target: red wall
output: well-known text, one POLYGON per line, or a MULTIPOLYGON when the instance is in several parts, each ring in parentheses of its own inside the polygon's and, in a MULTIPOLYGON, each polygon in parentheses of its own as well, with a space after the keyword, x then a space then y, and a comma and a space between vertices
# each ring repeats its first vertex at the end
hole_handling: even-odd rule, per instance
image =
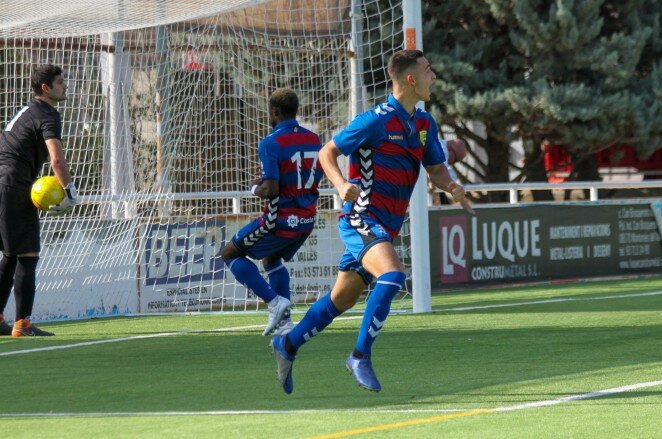
MULTIPOLYGON (((646 160, 638 159, 634 148, 627 145, 615 145, 609 148, 595 154, 599 168, 624 167, 632 167, 642 171, 646 171, 657 170, 662 171, 662 148, 658 149, 646 160)), ((548 180, 551 182, 560 182, 565 181, 565 175, 572 171, 571 158, 564 145, 543 145, 543 150, 545 167, 548 172, 548 180)), ((653 178, 662 178, 661 174, 653 178)))

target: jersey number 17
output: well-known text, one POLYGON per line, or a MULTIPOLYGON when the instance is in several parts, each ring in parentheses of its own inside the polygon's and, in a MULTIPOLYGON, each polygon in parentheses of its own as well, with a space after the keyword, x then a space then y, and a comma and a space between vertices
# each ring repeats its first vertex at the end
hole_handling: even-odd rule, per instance
POLYGON ((297 164, 297 188, 300 189, 304 188, 308 189, 312 187, 315 181, 315 171, 317 166, 318 156, 318 151, 309 151, 303 152, 299 151, 291 156, 291 161, 297 164), (307 159, 312 159, 312 166, 309 168, 303 166, 303 161, 307 159), (302 182, 304 179, 304 172, 310 172, 304 186, 302 182))

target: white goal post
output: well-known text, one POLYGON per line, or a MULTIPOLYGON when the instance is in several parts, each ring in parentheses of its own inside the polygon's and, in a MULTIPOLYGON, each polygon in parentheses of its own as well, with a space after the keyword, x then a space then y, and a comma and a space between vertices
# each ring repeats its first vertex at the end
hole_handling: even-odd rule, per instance
MULTIPOLYGON (((0 3, 0 118, 4 124, 30 97, 29 77, 34 67, 44 62, 63 66, 70 98, 58 107, 62 115, 65 152, 83 201, 68 218, 42 217, 42 255, 38 271, 38 292, 33 318, 39 320, 160 312, 204 310, 237 311, 258 309, 259 301, 233 278, 220 259, 220 251, 240 226, 257 215, 262 204, 248 192, 247 183, 256 176, 258 141, 268 133, 267 97, 275 87, 291 87, 300 95, 300 123, 318 133, 325 143, 356 114, 385 99, 388 88, 386 62, 391 54, 404 46, 403 8, 418 7, 420 37, 420 0, 186 0, 67 0, 0 3)), ((316 230, 289 266, 295 301, 310 302, 326 292, 334 280, 342 246, 336 230, 338 201, 327 182, 320 198, 320 213, 316 230)), ((402 237, 395 244, 407 267, 411 267, 409 230, 418 228, 405 225, 402 237)), ((414 269, 414 289, 429 304, 429 281, 421 289, 418 279, 429 278, 429 261, 426 274, 414 269)), ((428 243, 426 230, 415 241, 428 243)), ((412 217, 428 214, 412 209, 412 217)))
MULTIPOLYGON (((411 272, 413 307, 413 313, 431 312, 430 246, 429 239, 427 180, 425 173, 421 172, 411 199, 409 211, 410 215, 411 231, 410 241, 411 245, 411 272)), ((422 16, 420 0, 403 0, 404 49, 423 49, 422 32, 422 16)), ((419 102, 419 106, 423 106, 423 102, 419 102)))

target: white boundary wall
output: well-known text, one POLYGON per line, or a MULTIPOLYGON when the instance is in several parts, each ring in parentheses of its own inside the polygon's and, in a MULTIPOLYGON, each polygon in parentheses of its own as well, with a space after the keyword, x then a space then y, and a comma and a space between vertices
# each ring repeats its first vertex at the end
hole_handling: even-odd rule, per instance
MULTIPOLYGON (((104 227, 96 231, 94 237, 84 236, 82 220, 74 221, 75 226, 67 228, 67 233, 59 234, 56 227, 44 227, 43 234, 57 234, 56 238, 50 237, 43 249, 39 269, 37 294, 33 316, 34 321, 45 320, 72 319, 156 312, 234 309, 256 309, 257 300, 232 278, 220 259, 220 251, 237 229, 253 216, 235 214, 230 216, 211 220, 163 225, 141 224, 132 220, 108 220, 104 227), (88 247, 82 250, 86 256, 74 270, 58 269, 59 249, 85 242, 88 247), (98 286, 96 270, 108 268, 99 266, 98 260, 107 261, 106 254, 116 255, 112 270, 105 275, 102 286, 98 286), (113 224, 118 222, 130 223, 130 230, 118 236, 113 234, 113 224), (137 238, 146 226, 152 229, 140 249, 137 238), (181 282, 182 277, 190 279, 189 286, 181 282), (186 233, 177 233, 181 227, 186 228, 186 233), (169 284, 169 279, 177 279, 177 283, 169 284)), ((343 248, 337 232, 337 211, 320 212, 315 231, 296 256, 293 262, 287 264, 292 278, 292 288, 295 300, 308 303, 314 300, 309 291, 326 291, 332 285, 337 273, 337 263, 343 248)), ((536 188, 574 189, 606 186, 598 181, 555 185, 535 184, 536 188)), ((607 184, 612 188, 662 188, 662 182, 607 184)), ((504 185, 488 185, 487 191, 491 188, 520 190, 535 185, 504 185)), ((14 316, 13 297, 7 306, 6 315, 10 321, 14 316)), ((662 198, 652 204, 661 211, 656 213, 662 218, 662 198)), ((251 196, 247 192, 231 196, 246 197, 251 196)), ((478 190, 482 185, 470 185, 471 190, 478 190)), ((535 208, 535 203, 525 203, 531 208, 535 208)))

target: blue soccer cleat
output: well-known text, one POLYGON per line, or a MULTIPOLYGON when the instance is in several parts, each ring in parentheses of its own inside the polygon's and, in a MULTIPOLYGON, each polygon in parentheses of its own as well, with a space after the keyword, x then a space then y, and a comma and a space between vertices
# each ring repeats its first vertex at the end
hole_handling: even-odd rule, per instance
POLYGON ((291 394, 293 391, 292 368, 293 362, 295 360, 295 356, 288 354, 285 349, 285 339, 286 335, 280 335, 272 338, 271 344, 275 357, 277 365, 277 374, 278 380, 286 394, 291 394))
POLYGON ((373 370, 370 355, 365 355, 361 358, 355 358, 351 353, 346 362, 346 368, 353 376, 359 386, 370 391, 377 392, 381 391, 381 386, 373 370))

